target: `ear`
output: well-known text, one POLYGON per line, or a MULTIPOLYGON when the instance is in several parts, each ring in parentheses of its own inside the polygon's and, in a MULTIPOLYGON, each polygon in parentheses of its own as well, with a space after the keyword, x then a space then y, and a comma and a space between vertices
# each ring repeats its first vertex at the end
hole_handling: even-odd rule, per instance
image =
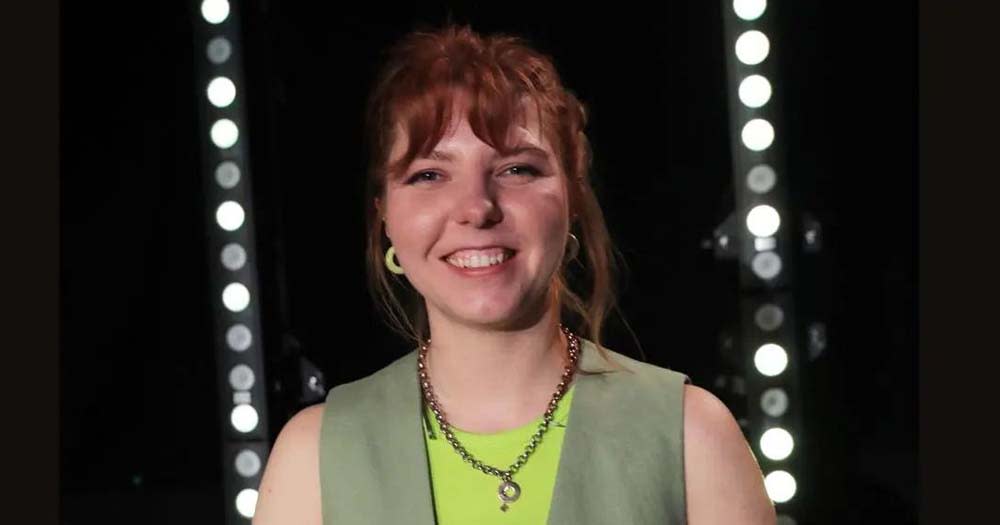
POLYGON ((379 197, 375 197, 373 203, 376 211, 376 215, 382 222, 386 237, 389 237, 391 242, 391 237, 388 231, 388 225, 385 220, 385 215, 384 204, 383 200, 379 197))

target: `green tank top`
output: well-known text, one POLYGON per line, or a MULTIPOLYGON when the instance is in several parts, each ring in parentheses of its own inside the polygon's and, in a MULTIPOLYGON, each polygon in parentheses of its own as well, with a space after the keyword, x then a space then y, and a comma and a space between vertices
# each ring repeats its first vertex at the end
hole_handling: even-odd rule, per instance
MULTIPOLYGON (((464 461, 443 436, 438 422, 428 408, 424 434, 428 456, 436 516, 438 525, 461 525, 473 523, 479 525, 508 525, 512 523, 526 523, 543 524, 547 519, 565 432, 576 385, 572 383, 553 414, 553 423, 543 437, 541 442, 513 479, 521 488, 521 496, 504 511, 500 511, 498 492, 500 481, 497 477, 485 474, 464 461), (425 428, 428 420, 433 428, 425 428)), ((454 436, 474 457, 493 467, 505 469, 521 454, 542 421, 540 417, 531 423, 514 429, 492 434, 469 433, 453 427, 454 436)))
MULTIPOLYGON (((504 523, 562 525, 686 525, 683 453, 683 385, 689 381, 685 375, 608 351, 609 356, 626 370, 607 365, 592 342, 582 339, 579 370, 561 407, 564 426, 551 429, 515 481, 524 485, 521 497, 506 513, 500 511, 496 491, 500 483, 464 464, 465 470, 449 463, 458 457, 454 451, 435 448, 448 442, 427 439, 422 397, 416 374, 416 349, 368 377, 332 388, 327 395, 319 440, 319 471, 323 525, 448 525, 489 522, 466 513, 495 512, 493 518, 511 518, 504 523), (468 488, 476 492, 465 502, 463 488, 448 485, 452 474, 473 480, 468 488), (561 439, 561 450, 551 445, 561 439)), ((523 428, 504 433, 492 444, 519 452, 526 440, 516 434, 532 430, 523 428)), ((503 469, 510 464, 511 453, 478 452, 478 457, 503 469)), ((487 435, 479 445, 467 435, 463 443, 474 453, 491 441, 487 435)))

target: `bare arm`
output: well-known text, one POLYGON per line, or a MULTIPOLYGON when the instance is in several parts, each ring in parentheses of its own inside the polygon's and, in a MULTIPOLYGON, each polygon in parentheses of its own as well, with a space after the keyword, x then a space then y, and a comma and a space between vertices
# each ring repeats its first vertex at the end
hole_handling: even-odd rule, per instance
POLYGON ((686 385, 684 399, 684 453, 687 512, 689 525, 742 524, 753 525, 776 524, 775 507, 766 493, 760 468, 738 425, 727 407, 714 395, 698 386, 686 385))
POLYGON ((324 405, 320 404, 305 408, 293 417, 281 431, 271 452, 261 481, 253 525, 301 524, 306 525, 321 525, 322 519, 319 478, 319 436, 324 405))

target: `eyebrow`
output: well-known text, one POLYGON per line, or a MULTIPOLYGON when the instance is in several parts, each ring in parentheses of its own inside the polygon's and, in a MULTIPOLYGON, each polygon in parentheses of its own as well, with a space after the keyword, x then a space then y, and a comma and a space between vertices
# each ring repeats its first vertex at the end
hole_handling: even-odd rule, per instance
MULTIPOLYGON (((530 145, 521 145, 515 146, 507 150, 501 150, 500 154, 505 157, 514 156, 524 153, 532 153, 547 158, 549 157, 548 152, 536 146, 530 145)), ((414 160, 421 159, 434 160, 446 162, 452 162, 456 158, 453 154, 443 151, 437 150, 433 150, 425 157, 419 156, 414 160)))
POLYGON ((515 156, 524 153, 531 153, 539 155, 545 158, 549 158, 549 153, 543 149, 533 145, 528 144, 526 145, 518 145, 505 151, 501 151, 501 154, 505 156, 515 156))
POLYGON ((434 150, 426 157, 417 157, 420 158, 426 158, 426 159, 442 161, 446 162, 450 162, 454 160, 454 156, 452 154, 438 150, 434 150))

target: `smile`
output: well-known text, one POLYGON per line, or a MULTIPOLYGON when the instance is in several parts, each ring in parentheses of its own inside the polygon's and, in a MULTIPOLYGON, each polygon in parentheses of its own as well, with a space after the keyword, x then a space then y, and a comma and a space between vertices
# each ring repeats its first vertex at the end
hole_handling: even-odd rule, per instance
POLYGON ((495 248, 462 250, 453 253, 443 259, 449 264, 454 267, 467 270, 487 268, 501 265, 506 261, 512 258, 515 254, 514 250, 508 248, 499 247, 495 248))

